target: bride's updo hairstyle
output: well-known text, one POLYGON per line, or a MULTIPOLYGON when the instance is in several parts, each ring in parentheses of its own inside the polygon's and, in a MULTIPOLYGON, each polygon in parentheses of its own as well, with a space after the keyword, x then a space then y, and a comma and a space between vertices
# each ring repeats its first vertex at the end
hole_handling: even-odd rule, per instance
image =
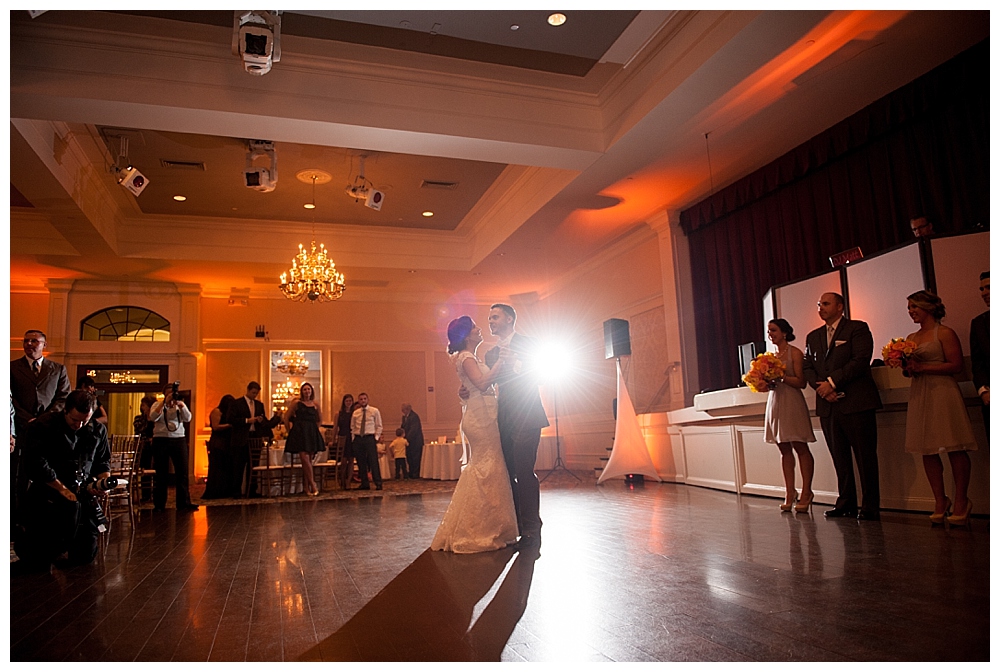
POLYGON ((453 354, 461 351, 465 348, 468 337, 474 326, 473 320, 468 316, 462 316, 451 321, 448 326, 447 334, 449 342, 448 345, 448 353, 453 354))
POLYGON ((925 290, 921 290, 908 296, 907 299, 915 305, 928 313, 934 318, 939 321, 945 317, 945 308, 941 299, 935 294, 925 290))

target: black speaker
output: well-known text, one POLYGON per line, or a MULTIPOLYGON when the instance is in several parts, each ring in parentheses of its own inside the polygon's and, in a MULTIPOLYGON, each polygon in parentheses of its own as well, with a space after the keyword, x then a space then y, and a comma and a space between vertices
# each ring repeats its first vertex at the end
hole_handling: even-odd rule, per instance
POLYGON ((629 333, 629 324, 627 320, 612 318, 604 322, 604 334, 606 359, 610 359, 631 354, 630 338, 629 333))

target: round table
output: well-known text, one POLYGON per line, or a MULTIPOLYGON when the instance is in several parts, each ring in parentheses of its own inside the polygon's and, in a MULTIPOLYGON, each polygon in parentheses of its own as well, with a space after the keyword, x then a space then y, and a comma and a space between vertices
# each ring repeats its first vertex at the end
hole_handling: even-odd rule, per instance
POLYGON ((421 461, 420 477, 429 479, 442 480, 457 480, 461 474, 463 451, 463 444, 452 442, 444 443, 432 442, 424 445, 421 461))

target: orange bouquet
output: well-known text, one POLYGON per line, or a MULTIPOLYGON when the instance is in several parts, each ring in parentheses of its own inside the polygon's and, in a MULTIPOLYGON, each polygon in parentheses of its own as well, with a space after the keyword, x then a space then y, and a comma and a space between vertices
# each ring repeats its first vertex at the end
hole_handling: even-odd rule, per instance
POLYGON ((907 359, 913 354, 917 347, 914 342, 901 338, 892 338, 882 349, 882 358, 886 366, 893 368, 905 368, 907 359))
POLYGON ((755 357, 751 364, 750 369, 742 378, 743 382, 751 389, 756 392, 769 392, 785 374, 785 365, 774 353, 766 352, 755 357))

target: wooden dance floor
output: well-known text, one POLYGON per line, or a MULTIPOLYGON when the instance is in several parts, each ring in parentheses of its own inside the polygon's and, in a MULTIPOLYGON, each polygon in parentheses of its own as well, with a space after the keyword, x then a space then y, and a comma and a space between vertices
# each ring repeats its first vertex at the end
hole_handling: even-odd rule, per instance
POLYGON ((620 481, 597 487, 589 474, 581 485, 561 471, 545 482, 542 493, 543 545, 538 555, 505 551, 463 557, 426 550, 450 498, 450 492, 394 493, 390 482, 384 492, 346 499, 293 499, 279 503, 204 506, 194 514, 142 512, 133 535, 126 520, 117 520, 103 555, 91 566, 11 578, 10 657, 11 661, 884 661, 989 660, 989 519, 975 518, 970 528, 932 528, 925 515, 885 512, 881 523, 823 519, 821 506, 810 515, 780 514, 776 501, 681 485, 649 483, 631 490, 620 481))

